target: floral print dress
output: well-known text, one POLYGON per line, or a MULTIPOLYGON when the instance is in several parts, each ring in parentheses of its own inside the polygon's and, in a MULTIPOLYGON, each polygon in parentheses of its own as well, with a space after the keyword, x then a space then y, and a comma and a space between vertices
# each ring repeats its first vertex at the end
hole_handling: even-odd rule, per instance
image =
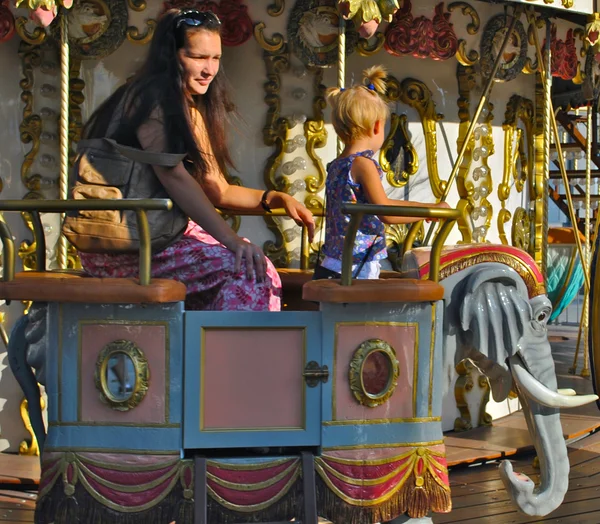
MULTIPOLYGON (((267 258, 267 275, 264 282, 258 282, 254 279, 247 279, 244 268, 238 272, 234 271, 236 255, 191 220, 182 238, 162 251, 153 254, 151 264, 151 277, 156 278, 174 279, 186 284, 187 292, 185 307, 189 310, 266 311, 280 311, 281 283, 280 278, 273 264, 267 258)), ((79 253, 83 268, 93 277, 137 277, 139 268, 139 255, 129 254, 105 254, 79 253)))
MULTIPOLYGON (((383 173, 377 161, 371 157, 375 153, 371 150, 367 150, 344 157, 338 158, 329 164, 326 185, 326 217, 325 240, 322 250, 325 256, 321 265, 330 270, 340 273, 344 241, 350 222, 350 216, 342 213, 341 204, 348 202, 359 203, 363 204, 368 202, 362 186, 354 182, 351 174, 351 170, 354 160, 359 156, 367 158, 373 161, 382 177, 383 173)), ((356 237, 353 252, 353 271, 362 264, 363 268, 357 278, 378 278, 380 269, 379 260, 387 257, 384 223, 376 216, 365 216, 361 222, 356 237)))

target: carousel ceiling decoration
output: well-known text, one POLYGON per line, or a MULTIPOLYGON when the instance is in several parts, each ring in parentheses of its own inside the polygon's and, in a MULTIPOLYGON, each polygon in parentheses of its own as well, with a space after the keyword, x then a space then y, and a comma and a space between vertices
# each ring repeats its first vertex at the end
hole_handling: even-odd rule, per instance
MULTIPOLYGON (((565 80, 571 80, 576 76, 580 67, 578 55, 575 43, 574 29, 568 29, 565 41, 556 37, 557 28, 553 23, 551 31, 551 62, 552 76, 561 78, 565 80)), ((545 48, 546 42, 544 41, 542 47, 545 48)))
MULTIPOLYGON (((251 38, 254 32, 254 25, 248 13, 248 6, 244 4, 244 0, 222 0, 218 3, 211 0, 201 0, 197 1, 183 0, 164 1, 163 8, 163 12, 171 8, 175 8, 192 7, 201 11, 212 11, 218 16, 222 23, 221 30, 221 35, 222 41, 225 46, 238 46, 243 44, 251 38)), ((275 10, 284 8, 284 4, 281 0, 274 7, 275 10)))
MULTIPOLYGON (((338 41, 340 21, 340 15, 335 4, 335 0, 297 0, 290 14, 287 31, 292 50, 307 66, 329 67, 338 63, 338 41)), ((353 24, 348 24, 346 30, 346 54, 352 53, 358 41, 358 34, 354 28, 353 24)))
MULTIPOLYGON (((496 80, 503 82, 510 81, 517 77, 527 64, 528 60, 527 52, 528 44, 527 34, 521 21, 517 20, 509 41, 504 51, 501 64, 496 75, 496 80)), ((486 79, 491 75, 492 69, 511 19, 502 13, 490 18, 484 29, 481 41, 481 73, 486 79)))
POLYGON ((443 2, 438 4, 435 8, 435 13, 432 19, 422 16, 414 18, 411 12, 412 8, 410 0, 405 0, 401 8, 396 14, 393 21, 387 29, 385 47, 387 52, 396 56, 411 55, 417 58, 431 58, 435 60, 446 60, 454 56, 458 49, 458 39, 452 25, 449 21, 450 13, 445 11, 443 2))
MULTIPOLYGON (((71 57, 77 59, 97 59, 105 57, 113 53, 123 42, 127 36, 128 8, 125 0, 87 0, 83 2, 76 2, 67 14, 69 44, 71 57)), ((61 28, 59 18, 56 18, 50 26, 50 34, 56 41, 60 41, 61 28)))
POLYGON ((474 50, 466 52, 466 40, 458 38, 450 19, 452 12, 456 9, 460 9, 463 15, 470 17, 471 21, 467 26, 467 33, 473 35, 478 32, 480 25, 480 19, 475 9, 465 2, 454 2, 449 4, 447 12, 442 1, 434 9, 434 16, 430 19, 424 16, 413 18, 411 0, 405 0, 385 32, 385 42, 384 46, 387 52, 396 56, 410 55, 417 58, 430 58, 436 60, 446 60, 455 56, 465 65, 471 65, 478 60, 478 53, 474 50))
POLYGON ((352 19, 356 27, 359 28, 360 35, 365 38, 369 38, 375 34, 380 23, 384 22, 391 22, 396 11, 400 8, 399 3, 400 0, 338 0, 338 9, 345 19, 352 19))

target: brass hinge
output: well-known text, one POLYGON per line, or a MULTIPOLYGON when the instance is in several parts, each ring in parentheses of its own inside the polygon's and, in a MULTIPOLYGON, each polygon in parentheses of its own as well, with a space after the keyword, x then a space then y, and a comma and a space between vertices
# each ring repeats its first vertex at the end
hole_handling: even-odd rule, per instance
POLYGON ((304 370, 303 376, 306 382, 307 386, 313 388, 318 386, 319 382, 326 383, 329 377, 329 371, 327 366, 325 365, 321 367, 316 361, 309 361, 304 370))

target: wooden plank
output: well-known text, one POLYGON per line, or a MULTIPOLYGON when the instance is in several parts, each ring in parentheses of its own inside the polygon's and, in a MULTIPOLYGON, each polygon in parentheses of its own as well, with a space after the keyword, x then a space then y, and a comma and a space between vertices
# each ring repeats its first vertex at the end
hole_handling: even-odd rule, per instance
POLYGON ((16 455, 4 453, 0 453, 0 485, 38 485, 41 471, 39 457, 31 456, 16 455))

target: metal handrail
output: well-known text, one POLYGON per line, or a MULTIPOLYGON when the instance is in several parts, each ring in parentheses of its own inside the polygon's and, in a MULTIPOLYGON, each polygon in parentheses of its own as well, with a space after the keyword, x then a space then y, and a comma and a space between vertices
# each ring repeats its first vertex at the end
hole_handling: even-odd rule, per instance
MULTIPOLYGON (((150 285, 151 249, 150 231, 146 211, 167 211, 173 208, 172 200, 166 199, 97 199, 93 200, 0 200, 0 213, 12 211, 30 213, 32 217, 38 267, 39 271, 45 271, 45 240, 40 217, 40 213, 64 213, 70 211, 135 211, 140 240, 139 255, 139 279, 141 285, 150 285)), ((14 279, 16 261, 14 243, 10 229, 4 221, 0 221, 0 237, 3 247, 3 258, 2 281, 10 281, 14 279)))
POLYGON ((351 286, 352 274, 353 251, 356 234, 361 221, 365 215, 402 216, 408 217, 438 219, 445 220, 433 243, 430 255, 430 280, 437 283, 439 279, 439 271, 441 251, 445 241, 456 221, 464 221, 463 211, 458 209, 431 207, 403 206, 394 206, 344 203, 341 207, 342 213, 351 215, 351 219, 344 243, 342 262, 342 269, 341 284, 345 286, 351 286))

